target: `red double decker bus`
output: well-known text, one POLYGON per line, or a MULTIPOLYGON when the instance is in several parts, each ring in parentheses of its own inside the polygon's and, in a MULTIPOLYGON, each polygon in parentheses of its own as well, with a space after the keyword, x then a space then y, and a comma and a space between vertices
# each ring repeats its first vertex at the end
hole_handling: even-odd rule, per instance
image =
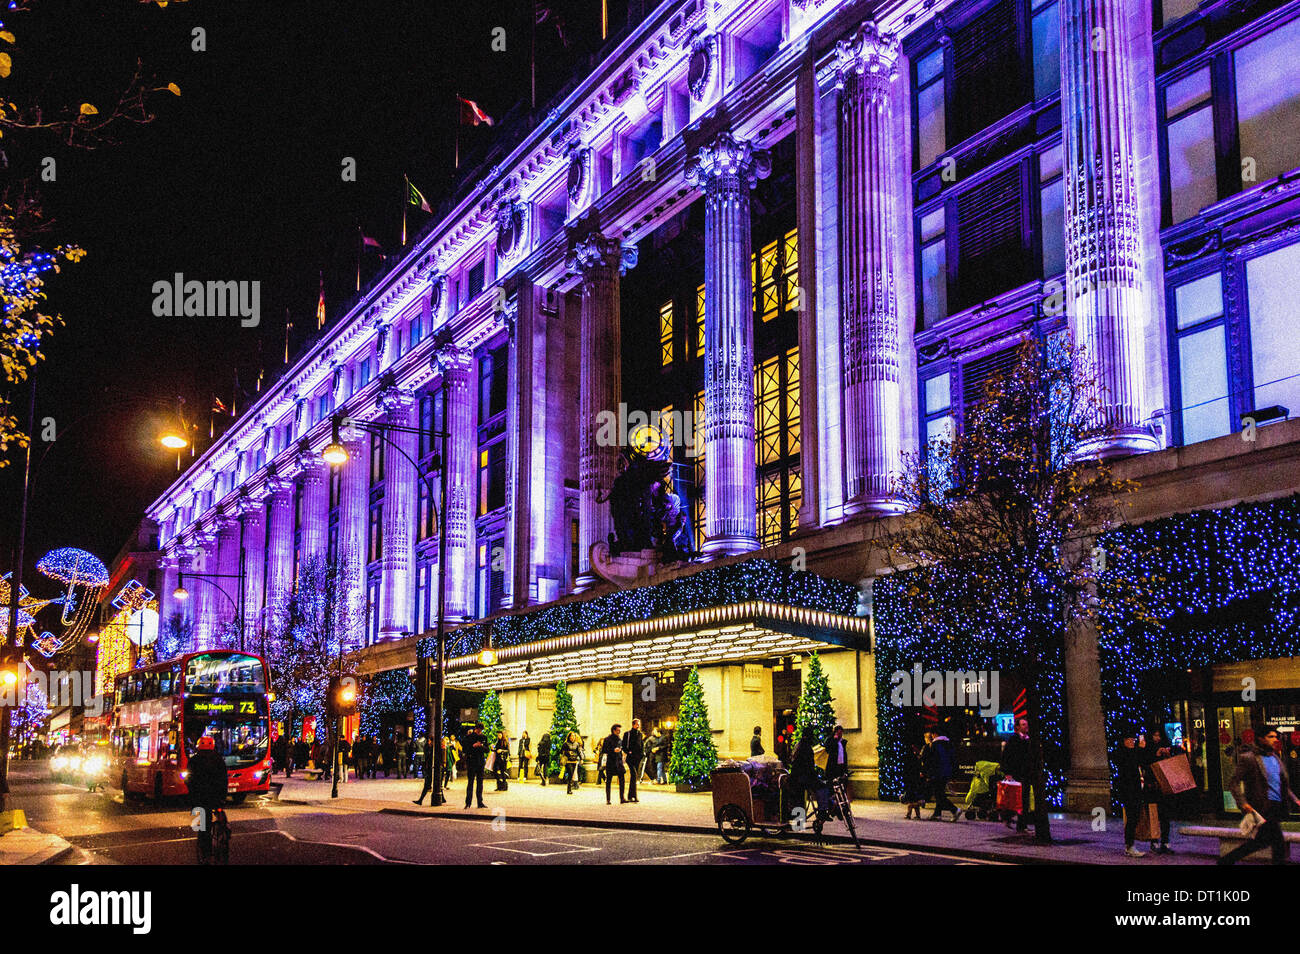
POLYGON ((162 663, 135 669, 116 678, 110 738, 115 768, 124 797, 140 794, 158 798, 186 793, 187 764, 201 736, 213 737, 216 751, 224 757, 228 770, 230 798, 238 804, 250 793, 267 793, 271 774, 268 669, 262 657, 234 651, 214 650, 188 654, 162 663))

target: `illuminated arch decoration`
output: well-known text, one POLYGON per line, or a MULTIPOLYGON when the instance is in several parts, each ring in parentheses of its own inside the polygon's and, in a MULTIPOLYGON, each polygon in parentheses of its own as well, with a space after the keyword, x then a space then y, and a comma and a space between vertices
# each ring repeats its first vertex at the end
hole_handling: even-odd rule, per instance
MULTIPOLYGON (((93 619, 100 594, 109 582, 108 570, 101 560, 86 550, 64 546, 50 551, 35 564, 38 572, 65 585, 64 595, 49 599, 35 599, 23 587, 20 591, 20 607, 33 618, 22 638, 30 638, 30 645, 48 659, 81 639, 93 619), (58 632, 47 630, 35 637, 36 615, 41 609, 53 605, 61 606, 58 632)), ((7 596, 7 582, 4 589, 7 596)))

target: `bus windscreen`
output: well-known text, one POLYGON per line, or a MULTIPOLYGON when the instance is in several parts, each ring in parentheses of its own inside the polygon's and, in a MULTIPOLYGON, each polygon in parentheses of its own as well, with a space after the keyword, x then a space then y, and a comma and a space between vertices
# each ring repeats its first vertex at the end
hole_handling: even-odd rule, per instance
POLYGON ((242 694, 260 694, 265 692, 262 663, 257 657, 241 654, 208 654, 191 657, 187 663, 184 678, 184 692, 191 693, 233 695, 242 694))

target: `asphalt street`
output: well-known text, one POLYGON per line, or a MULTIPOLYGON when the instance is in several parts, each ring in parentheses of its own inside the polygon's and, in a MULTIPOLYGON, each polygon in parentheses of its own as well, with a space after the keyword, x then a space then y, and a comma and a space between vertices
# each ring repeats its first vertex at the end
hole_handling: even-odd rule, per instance
MULTIPOLYGON (((741 846, 727 846, 718 836, 515 822, 486 813, 481 821, 369 811, 342 811, 279 803, 264 797, 227 809, 232 828, 231 863, 264 865, 379 864, 609 865, 638 864, 730 865, 948 865, 978 863, 932 851, 816 844, 808 837, 749 840, 741 846)), ((57 860, 58 864, 188 865, 196 862, 195 836, 190 827, 190 809, 182 802, 124 801, 117 789, 96 792, 50 779, 43 763, 12 763, 11 776, 15 805, 24 809, 31 827, 62 836, 75 847, 57 860)))

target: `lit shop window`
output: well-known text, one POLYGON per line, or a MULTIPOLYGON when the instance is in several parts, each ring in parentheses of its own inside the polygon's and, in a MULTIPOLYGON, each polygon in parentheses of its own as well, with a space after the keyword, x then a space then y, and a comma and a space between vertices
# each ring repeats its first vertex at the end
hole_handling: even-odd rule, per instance
POLYGON ((696 344, 696 357, 704 356, 705 348, 705 319, 706 315, 705 298, 705 286, 702 282, 696 290, 695 309, 696 344))
POLYGON ((755 394, 757 454, 757 523, 760 540, 765 547, 786 539, 797 526, 797 517, 801 496, 801 481, 798 464, 800 445, 799 388, 800 360, 798 348, 792 348, 782 355, 776 355, 760 363, 756 369, 755 394))
POLYGON ((673 361, 673 302, 669 300, 661 305, 659 311, 659 334, 661 361, 661 366, 670 366, 673 361))
POLYGON ((1189 444, 1224 435, 1230 429, 1230 416, 1226 340, 1221 273, 1215 272, 1178 286, 1174 291, 1175 329, 1181 417, 1182 443, 1189 444))

